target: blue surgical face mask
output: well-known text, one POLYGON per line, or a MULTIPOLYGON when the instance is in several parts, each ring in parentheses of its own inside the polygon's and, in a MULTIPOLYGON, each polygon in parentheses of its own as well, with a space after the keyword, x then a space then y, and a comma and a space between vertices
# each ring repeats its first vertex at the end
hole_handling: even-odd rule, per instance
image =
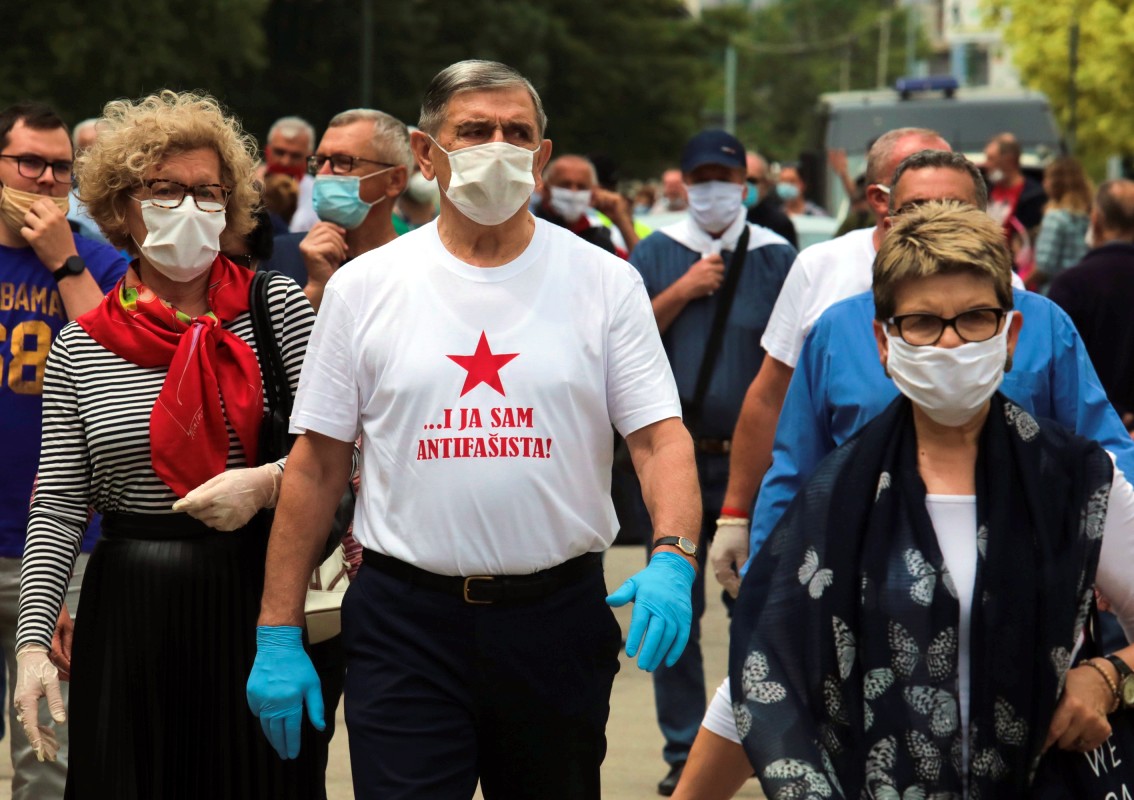
POLYGON ((798 188, 795 184, 787 183, 777 183, 777 193, 782 200, 788 201, 796 199, 800 193, 798 188))
POLYGON ((755 206, 760 201, 759 188, 759 184, 753 180, 746 180, 747 190, 743 200, 743 205, 748 208, 755 206))
POLYGON ((371 208, 386 199, 385 194, 371 204, 362 200, 359 193, 361 180, 383 173, 393 168, 388 168, 363 176, 316 175, 313 188, 313 202, 315 211, 320 220, 332 222, 350 230, 359 227, 366 218, 371 208))

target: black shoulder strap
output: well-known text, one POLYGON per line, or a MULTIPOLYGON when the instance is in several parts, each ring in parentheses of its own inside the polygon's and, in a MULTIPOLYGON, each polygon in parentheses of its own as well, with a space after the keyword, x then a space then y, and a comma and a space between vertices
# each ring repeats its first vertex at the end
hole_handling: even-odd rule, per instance
POLYGON ((255 272, 250 287, 249 308, 254 337, 260 362, 269 413, 265 418, 261 434, 261 462, 275 460, 288 453, 290 442, 287 425, 291 414, 293 399, 283 359, 274 330, 268 305, 268 286, 273 272, 255 272))
POLYGON ((270 277, 275 272, 258 272, 254 275, 251 288, 250 309, 254 335, 261 356, 262 368, 265 374, 265 390, 270 408, 278 408, 290 415, 293 400, 282 355, 275 334, 268 305, 268 288, 270 277))
POLYGON ((723 284, 698 374, 693 396, 685 410, 685 426, 695 429, 700 420, 701 408, 710 383, 723 340, 724 330, 735 295, 736 289, 748 249, 750 226, 746 223, 733 251, 723 284))

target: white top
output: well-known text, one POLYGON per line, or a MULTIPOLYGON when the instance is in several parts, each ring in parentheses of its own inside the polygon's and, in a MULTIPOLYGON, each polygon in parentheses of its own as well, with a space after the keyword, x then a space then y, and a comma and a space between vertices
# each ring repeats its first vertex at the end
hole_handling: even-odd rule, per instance
POLYGON ((805 248, 797 257, 783 285, 761 341, 766 353, 790 367, 795 367, 807 333, 825 310, 836 302, 869 290, 872 284, 872 269, 876 252, 873 241, 875 228, 853 230, 840 237, 805 248))
POLYGON ((313 194, 314 178, 310 175, 305 173, 298 182, 297 207, 289 223, 289 232, 305 232, 311 229, 319 220, 313 205, 313 194))
MULTIPOLYGON (((805 338, 819 317, 833 304, 871 289, 876 251, 873 240, 875 228, 853 230, 840 237, 810 246, 799 253, 783 285, 761 341, 767 354, 793 369, 797 363, 805 338)), ((1011 284, 1022 291, 1025 287, 1021 279, 1013 271, 1011 284)))
POLYGON ((958 694, 963 763, 968 764, 969 750, 968 732, 971 689, 970 663, 971 659, 971 621, 978 553, 977 542, 976 495, 948 495, 926 494, 926 506, 946 568, 952 577, 958 592, 959 615, 958 632, 957 690, 958 694))
MULTIPOLYGON (((977 561, 976 496, 952 496, 929 494, 926 499, 927 509, 947 568, 957 589, 960 612, 958 636, 958 685, 963 751, 967 764, 971 649, 970 644, 971 616, 977 561)), ((1128 639, 1134 641, 1134 582, 1130 578, 1130 564, 1134 563, 1134 488, 1115 465, 1096 577, 1096 586, 1110 603, 1128 639)), ((702 724, 709 730, 736 743, 740 743, 733 714, 729 681, 727 676, 712 699, 702 724)))
POLYGON ((624 435, 666 418, 680 417, 679 398, 642 280, 628 263, 585 242, 567 230, 536 219, 532 242, 516 260, 495 268, 477 268, 457 260, 443 247, 433 222, 347 263, 329 280, 304 364, 292 419, 292 432, 314 431, 347 442, 362 434, 361 485, 353 534, 363 546, 443 575, 526 574, 611 545, 617 526, 610 498, 612 424, 624 435))

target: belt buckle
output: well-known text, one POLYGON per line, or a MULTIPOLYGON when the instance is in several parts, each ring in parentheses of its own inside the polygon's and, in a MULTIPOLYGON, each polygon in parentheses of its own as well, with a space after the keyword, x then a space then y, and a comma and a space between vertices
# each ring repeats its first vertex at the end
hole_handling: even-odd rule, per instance
POLYGON ((493 604, 493 600, 478 600, 471 598, 469 593, 471 581, 481 581, 490 582, 494 580, 494 576, 488 576, 469 576, 464 579, 463 588, 463 601, 469 604, 493 604))

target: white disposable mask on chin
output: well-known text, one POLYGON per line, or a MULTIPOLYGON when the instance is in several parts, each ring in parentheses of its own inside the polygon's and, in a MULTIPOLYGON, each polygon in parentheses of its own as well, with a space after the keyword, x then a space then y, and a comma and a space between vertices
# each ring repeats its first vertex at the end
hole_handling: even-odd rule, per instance
POLYGON ((725 230, 736 220, 742 206, 746 185, 721 181, 712 181, 687 186, 689 212, 694 222, 707 233, 717 233, 725 230))
POLYGON ((158 272, 174 282, 188 282, 199 276, 210 268, 220 250, 219 238, 226 225, 226 212, 206 212, 199 210, 192 198, 186 197, 179 207, 172 209, 155 206, 152 200, 139 200, 147 234, 145 240, 138 244, 141 254, 158 272))
POLYGON ((463 215, 482 225, 495 226, 507 221, 526 205, 535 187, 533 172, 534 157, 538 149, 530 150, 505 142, 494 142, 448 151, 433 139, 438 148, 448 157, 451 175, 448 188, 444 190, 446 196, 463 215))
POLYGON ((572 224, 579 220, 587 211, 590 206, 592 194, 590 190, 573 190, 562 187, 550 187, 550 205, 555 212, 562 216, 568 224, 572 224))
POLYGON ((1009 312, 1005 318, 1002 329, 997 335, 983 342, 967 343, 953 348, 909 345, 897 335, 889 335, 889 352, 886 368, 899 391, 925 412, 934 422, 947 427, 958 427, 970 421, 1002 383, 1007 359, 1007 336, 1013 312, 1009 312))

